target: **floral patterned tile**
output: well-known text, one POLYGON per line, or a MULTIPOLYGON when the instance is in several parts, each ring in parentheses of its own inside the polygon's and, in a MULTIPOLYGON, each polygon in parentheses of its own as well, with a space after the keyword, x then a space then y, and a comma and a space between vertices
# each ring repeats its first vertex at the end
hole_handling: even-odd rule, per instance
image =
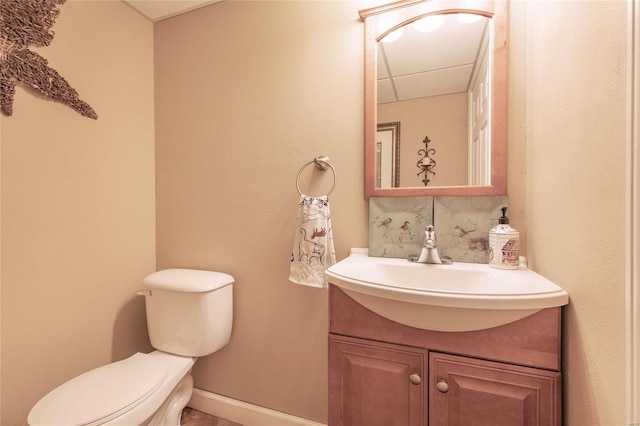
POLYGON ((372 197, 369 201, 369 255, 379 257, 405 258, 410 255, 419 254, 423 243, 425 226, 433 223, 433 197, 372 197))
POLYGON ((508 196, 480 196, 478 197, 436 197, 434 205, 435 228, 436 232, 438 251, 440 255, 450 256, 454 261, 476 263, 489 263, 488 241, 489 231, 498 224, 498 219, 501 215, 501 208, 508 205, 508 196))

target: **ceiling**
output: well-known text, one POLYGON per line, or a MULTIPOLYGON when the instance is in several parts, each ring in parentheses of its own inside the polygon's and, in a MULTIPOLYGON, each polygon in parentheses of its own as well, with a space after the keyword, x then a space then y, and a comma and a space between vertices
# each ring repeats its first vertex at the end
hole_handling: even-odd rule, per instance
POLYGON ((378 104, 468 91, 483 45, 482 40, 488 40, 484 37, 488 32, 490 19, 485 18, 469 23, 460 22, 457 14, 439 15, 444 18, 442 26, 430 32, 418 32, 412 24, 405 26, 402 36, 397 40, 389 42, 382 41, 378 43, 378 104))
MULTIPOLYGON (((468 91, 473 73, 482 45, 481 41, 487 32, 489 19, 485 19, 472 23, 462 23, 458 21, 457 14, 445 15, 444 25, 432 32, 417 32, 412 25, 407 25, 401 38, 395 41, 378 43, 378 104, 468 91)), ((224 0, 121 0, 155 22, 219 2, 224 0)))
POLYGON ((223 0, 121 0, 137 10, 153 22, 155 22, 203 7, 212 4, 216 3, 223 0))

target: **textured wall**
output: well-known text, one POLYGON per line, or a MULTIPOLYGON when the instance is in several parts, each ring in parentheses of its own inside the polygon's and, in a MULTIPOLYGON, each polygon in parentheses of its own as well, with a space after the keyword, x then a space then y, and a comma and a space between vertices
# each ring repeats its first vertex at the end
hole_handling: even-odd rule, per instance
MULTIPOLYGON (((156 82, 158 205, 158 267, 189 266, 223 270, 236 276, 235 327, 231 344, 218 353, 200 360, 195 369, 196 386, 224 395, 321 421, 326 420, 326 297, 322 291, 293 286, 286 279, 297 197, 294 181, 298 168, 318 154, 330 155, 338 171, 338 187, 331 201, 338 259, 346 256, 349 247, 367 245, 367 205, 362 198, 362 32, 356 10, 371 6, 372 2, 236 2, 228 1, 156 25, 156 82)), ((569 289, 572 304, 566 309, 565 348, 567 425, 622 424, 624 412, 624 387, 604 383, 624 383, 624 327, 623 218, 625 2, 533 2, 511 2, 509 126, 509 199, 511 223, 521 232, 522 253, 528 256, 533 269, 569 289)), ((313 184, 320 194, 329 184, 322 175, 313 184)))
POLYGON ((527 235, 527 254, 532 268, 566 288, 570 295, 570 303, 564 312, 565 423, 569 425, 623 425, 625 412, 625 354, 624 249, 625 233, 624 210, 625 179, 626 25, 626 1, 591 2, 513 2, 515 14, 524 13, 527 17, 512 27, 512 38, 523 41, 526 88, 518 91, 524 99, 526 136, 526 165, 525 215, 527 235))
POLYGON ((149 349, 142 300, 135 296, 144 275, 155 270, 153 79, 153 25, 120 1, 86 2, 70 1, 60 7, 61 13, 54 28, 56 35, 51 46, 38 50, 99 114, 97 122, 83 117, 66 105, 40 98, 22 87, 17 88, 13 117, 1 116, 2 184, 2 414, 1 425, 23 425, 28 412, 35 402, 56 386, 89 369, 149 349))
POLYGON ((429 174, 429 186, 445 186, 466 185, 468 181, 468 97, 467 92, 378 105, 378 122, 400 122, 400 156, 401 160, 400 187, 423 187, 424 174, 418 175, 419 169, 416 164, 423 156, 417 152, 425 147, 424 140, 426 135, 431 140, 427 148, 436 150, 435 154, 429 156, 436 160, 435 175, 429 174))
MULTIPOLYGON (((194 369, 196 386, 230 397, 315 420, 326 421, 327 391, 327 291, 289 283, 288 278, 298 200, 294 178, 301 166, 320 154, 329 156, 337 172, 337 186, 330 200, 337 257, 344 258, 351 246, 367 246, 367 206, 363 194, 363 27, 356 12, 365 5, 357 2, 224 2, 155 25, 157 165, 157 215, 158 267, 194 267, 224 271, 236 277, 233 333, 230 344, 219 352, 199 360, 194 369)), ((309 166, 302 175, 301 189, 310 195, 322 195, 331 187, 332 174, 317 172, 309 166)))
MULTIPOLYGON (((316 420, 326 420, 326 294, 321 290, 295 286, 287 281, 297 197, 294 180, 300 166, 319 154, 329 155, 338 172, 338 186, 331 200, 337 256, 344 259, 350 247, 367 245, 367 204, 362 197, 363 151, 362 25, 356 12, 371 2, 224 2, 155 25, 157 168, 157 268, 176 266, 210 268, 236 276, 235 327, 230 346, 198 361, 195 371, 196 386, 242 400, 316 420)), ((152 32, 151 25, 120 2, 70 2, 63 6, 53 45, 41 50, 101 116, 96 123, 63 106, 18 90, 13 118, 0 118, 2 151, 2 424, 22 424, 31 405, 52 387, 89 368, 147 348, 141 301, 131 298, 143 275, 154 269, 152 32)), ((518 229, 532 268, 568 289, 572 302, 565 311, 565 404, 567 425, 616 425, 624 423, 624 287, 623 266, 625 2, 511 2, 509 129, 509 199, 511 223, 518 229)), ((327 175, 307 173, 301 187, 311 194, 328 189, 327 175)))

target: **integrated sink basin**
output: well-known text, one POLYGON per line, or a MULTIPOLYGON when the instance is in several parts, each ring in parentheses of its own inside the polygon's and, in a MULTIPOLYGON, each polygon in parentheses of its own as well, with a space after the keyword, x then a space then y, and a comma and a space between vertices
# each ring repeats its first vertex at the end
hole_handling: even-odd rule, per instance
POLYGON ((562 306, 568 304, 568 293, 559 286, 522 265, 518 270, 504 270, 491 268, 486 264, 464 263, 455 262, 450 265, 441 265, 414 263, 404 259, 369 257, 367 249, 353 248, 349 257, 328 268, 325 273, 329 282, 339 287, 352 298, 366 308, 384 317, 399 323, 423 329, 439 331, 473 331, 505 325, 533 314, 543 309, 562 306))

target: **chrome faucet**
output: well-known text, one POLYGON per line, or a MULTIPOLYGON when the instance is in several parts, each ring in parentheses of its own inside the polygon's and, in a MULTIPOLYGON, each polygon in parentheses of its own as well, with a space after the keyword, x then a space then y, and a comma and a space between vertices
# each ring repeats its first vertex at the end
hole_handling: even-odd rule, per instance
POLYGON ((436 244, 436 237, 435 230, 433 225, 427 225, 425 231, 425 236, 422 250, 420 256, 415 261, 419 263, 442 264, 452 264, 451 258, 444 256, 441 258, 439 255, 436 244))

